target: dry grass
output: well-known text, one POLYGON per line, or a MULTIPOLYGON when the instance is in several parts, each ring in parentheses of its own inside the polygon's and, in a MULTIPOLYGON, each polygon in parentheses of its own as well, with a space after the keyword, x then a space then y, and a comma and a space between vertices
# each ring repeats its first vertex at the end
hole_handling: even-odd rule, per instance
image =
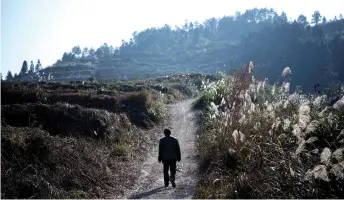
POLYGON ((138 108, 147 109, 151 108, 151 107, 153 103, 153 95, 150 93, 145 91, 144 92, 132 93, 126 94, 126 95, 121 97, 122 99, 123 104, 127 105, 125 106, 130 106, 130 105, 138 107, 138 108))
POLYGON ((55 94, 48 97, 48 102, 51 104, 59 102, 63 102, 71 104, 76 104, 84 107, 91 108, 102 109, 117 113, 118 112, 122 111, 122 107, 121 102, 118 96, 98 95, 94 95, 75 93, 66 93, 62 94, 55 94))
MULTIPOLYGON (((101 142, 90 140, 86 138, 62 137, 58 135, 54 136, 45 131, 34 128, 26 128, 2 127, 1 142, 2 152, 1 175, 1 198, 43 198, 47 199, 52 198, 107 198, 111 195, 118 195, 133 184, 138 172, 137 165, 138 158, 133 157, 130 153, 118 155, 118 148, 119 144, 105 145, 101 142)), ((132 152, 132 150, 128 148, 128 152, 132 152)))
POLYGON ((197 198, 343 198, 343 177, 344 161, 342 156, 338 156, 344 147, 344 111, 318 98, 295 93, 290 95, 285 84, 281 86, 270 86, 260 81, 251 80, 246 72, 241 72, 240 74, 209 86, 201 98, 203 104, 205 129, 198 139, 198 148, 201 158, 204 175, 197 191, 197 198), (320 114, 328 105, 328 110, 320 114))
POLYGON ((104 110, 91 109, 82 107, 77 105, 72 105, 64 103, 58 103, 53 105, 42 104, 4 105, 1 110, 2 123, 12 126, 21 127, 41 127, 51 134, 58 135, 67 135, 82 136, 100 138, 110 137, 112 133, 121 130, 126 131, 130 130, 130 122, 125 115, 112 113, 104 110))
MULTIPOLYGON (((52 105, 61 102, 75 105, 79 105, 86 108, 90 108, 101 109, 116 113, 122 113, 127 114, 131 122, 138 126, 146 128, 151 127, 160 121, 164 113, 158 113, 157 108, 161 108, 160 98, 165 104, 175 102, 189 96, 196 89, 190 89, 192 80, 188 80, 188 76, 181 75, 172 78, 171 80, 163 78, 161 83, 155 80, 116 82, 111 82, 108 84, 84 83, 75 84, 53 83, 25 83, 5 82, 1 85, 2 93, 1 99, 3 105, 34 103, 39 103, 52 105), (154 115, 151 114, 154 109, 154 115), (172 86, 177 88, 179 89, 172 88, 172 86), (159 104, 157 107, 155 104, 159 104)), ((195 79, 199 79, 201 77, 196 76, 195 79)))
POLYGON ((1 185, 2 189, 2 198, 107 198, 119 195, 134 184, 142 159, 151 143, 152 134, 145 135, 143 131, 133 126, 125 115, 113 113, 103 110, 88 108, 84 108, 80 106, 61 103, 51 105, 39 104, 9 105, 2 106, 2 132, 1 137, 2 159, 1 171, 2 175, 1 185))
POLYGON ((68 84, 56 83, 2 83, 1 132, 1 198, 109 198, 120 197, 123 192, 134 184, 144 157, 148 150, 152 145, 152 131, 136 127, 151 127, 166 117, 167 111, 165 104, 179 100, 191 95, 196 90, 193 81, 203 79, 204 75, 179 75, 172 77, 141 81, 129 82, 111 82, 107 84, 85 83, 72 83, 68 84))

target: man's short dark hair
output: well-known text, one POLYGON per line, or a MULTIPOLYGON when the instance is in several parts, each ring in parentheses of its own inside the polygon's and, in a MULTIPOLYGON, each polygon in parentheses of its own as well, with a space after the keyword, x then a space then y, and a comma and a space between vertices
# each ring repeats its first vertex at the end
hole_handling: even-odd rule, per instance
POLYGON ((171 135, 171 131, 168 129, 164 129, 164 133, 166 136, 170 136, 171 135))

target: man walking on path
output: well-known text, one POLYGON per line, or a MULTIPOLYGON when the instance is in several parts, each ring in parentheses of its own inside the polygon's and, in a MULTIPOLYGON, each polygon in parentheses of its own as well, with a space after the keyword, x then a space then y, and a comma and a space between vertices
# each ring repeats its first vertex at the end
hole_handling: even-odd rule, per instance
POLYGON ((170 180, 171 182, 173 187, 176 187, 175 181, 176 167, 176 161, 180 162, 181 158, 180 146, 178 141, 175 137, 171 137, 171 132, 169 129, 165 129, 164 132, 165 137, 159 140, 159 153, 158 158, 159 164, 162 160, 163 166, 163 167, 165 187, 168 187, 169 183, 170 180), (169 168, 170 170, 171 176, 169 176, 169 172, 168 174, 169 168))

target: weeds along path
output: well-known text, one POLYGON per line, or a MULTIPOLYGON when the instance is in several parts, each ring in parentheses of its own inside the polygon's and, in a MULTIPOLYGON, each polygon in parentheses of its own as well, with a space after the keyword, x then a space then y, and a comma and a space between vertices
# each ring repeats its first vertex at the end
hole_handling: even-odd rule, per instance
MULTIPOLYGON (((179 141, 182 155, 181 162, 177 162, 176 182, 177 186, 175 189, 171 185, 164 189, 163 172, 163 167, 162 163, 158 163, 157 157, 158 155, 158 139, 156 146, 153 151, 149 153, 146 162, 143 164, 140 176, 138 178, 137 182, 133 188, 133 191, 129 191, 125 198, 132 198, 136 199, 141 198, 167 199, 186 198, 193 198, 198 180, 198 166, 196 156, 196 144, 195 144, 197 125, 195 112, 191 110, 193 100, 188 100, 171 105, 169 105, 169 116, 167 122, 165 123, 165 127, 170 127, 172 132, 172 136, 177 137, 179 141)), ((157 135, 157 139, 163 137, 163 130, 158 130, 160 131, 157 135)))

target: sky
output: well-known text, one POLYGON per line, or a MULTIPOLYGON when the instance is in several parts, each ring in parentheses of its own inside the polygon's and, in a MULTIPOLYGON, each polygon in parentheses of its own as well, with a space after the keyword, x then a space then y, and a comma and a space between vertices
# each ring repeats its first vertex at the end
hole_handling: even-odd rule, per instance
POLYGON ((304 14, 310 19, 313 12, 318 9, 322 15, 330 19, 343 14, 344 0, 272 0, 148 0, 1 0, 1 55, 0 59, 1 71, 4 77, 9 69, 14 73, 18 73, 24 60, 37 62, 39 58, 44 68, 61 58, 64 52, 70 52, 73 46, 98 48, 102 44, 106 43, 115 47, 121 44, 122 39, 129 40, 134 31, 140 31, 152 27, 158 27, 168 24, 172 27, 184 24, 185 20, 202 22, 208 18, 214 17, 218 18, 227 15, 233 15, 237 11, 244 11, 251 8, 273 8, 279 13, 285 11, 290 19, 296 19, 300 14, 304 14))

